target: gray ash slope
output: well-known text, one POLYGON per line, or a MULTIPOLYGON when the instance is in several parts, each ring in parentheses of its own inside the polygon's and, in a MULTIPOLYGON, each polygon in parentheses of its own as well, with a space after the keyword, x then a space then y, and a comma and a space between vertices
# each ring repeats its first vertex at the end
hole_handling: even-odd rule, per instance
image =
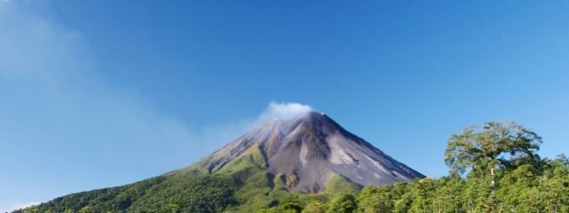
POLYGON ((332 176, 339 175, 354 183, 362 186, 369 185, 382 185, 397 182, 405 182, 424 177, 424 175, 390 157, 364 140, 346 130, 323 113, 311 111, 290 119, 272 118, 256 129, 244 135, 203 159, 198 163, 207 169, 209 174, 221 169, 233 160, 238 158, 254 146, 260 150, 265 161, 268 175, 273 176, 283 174, 293 174, 298 179, 289 190, 309 192, 318 192, 323 190, 332 176))

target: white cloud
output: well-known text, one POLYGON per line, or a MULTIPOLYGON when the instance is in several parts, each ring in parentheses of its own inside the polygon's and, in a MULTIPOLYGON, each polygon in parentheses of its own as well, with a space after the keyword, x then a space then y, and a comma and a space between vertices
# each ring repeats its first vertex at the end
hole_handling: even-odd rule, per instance
POLYGON ((268 107, 262 115, 262 117, 277 118, 285 120, 289 120, 306 114, 314 110, 310 107, 310 106, 292 102, 289 103, 285 102, 280 103, 278 102, 274 102, 274 101, 270 103, 268 107))

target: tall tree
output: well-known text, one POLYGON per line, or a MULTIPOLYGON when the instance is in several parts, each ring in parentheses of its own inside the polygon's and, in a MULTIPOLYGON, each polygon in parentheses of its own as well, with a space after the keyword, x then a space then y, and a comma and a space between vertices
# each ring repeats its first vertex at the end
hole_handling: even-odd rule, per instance
MULTIPOLYGON (((512 171, 521 165, 533 165, 538 166, 542 163, 537 152, 543 140, 536 133, 513 122, 504 123, 496 122, 490 122, 480 126, 476 126, 465 129, 461 133, 452 135, 449 140, 447 149, 445 152, 445 162, 451 169, 451 175, 461 175, 470 170, 469 175, 476 180, 484 180, 489 182, 488 191, 482 190, 485 198, 483 202, 477 202, 476 208, 482 208, 486 212, 495 212, 497 206, 496 193, 495 195, 498 169, 506 169, 506 171, 512 171)), ((467 190, 467 192, 477 192, 485 186, 477 186, 477 190, 467 190)), ((474 198, 483 198, 479 196, 469 197, 474 198)), ((474 199, 477 201, 483 201, 479 199, 474 199)))
POLYGON ((497 168, 507 168, 512 169, 521 162, 538 162, 540 158, 537 152, 542 141, 541 137, 532 131, 521 126, 513 122, 502 123, 498 122, 490 122, 480 126, 476 126, 467 128, 460 133, 452 135, 448 142, 448 146, 445 152, 445 162, 451 169, 451 173, 458 174, 463 174, 467 171, 471 171, 478 175, 489 175, 493 177, 493 182, 497 168))

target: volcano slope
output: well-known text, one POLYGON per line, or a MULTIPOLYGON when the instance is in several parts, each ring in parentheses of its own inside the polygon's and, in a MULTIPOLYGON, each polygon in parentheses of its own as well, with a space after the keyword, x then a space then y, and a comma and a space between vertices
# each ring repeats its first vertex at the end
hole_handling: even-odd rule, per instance
POLYGON ((288 118, 271 117, 262 124, 230 143, 194 164, 162 175, 127 185, 72 194, 23 210, 27 211, 36 210, 42 212, 73 212, 77 211, 90 212, 210 212, 233 211, 249 212, 276 205, 283 200, 302 197, 312 199, 316 197, 339 192, 353 192, 366 185, 382 185, 398 182, 406 182, 425 176, 390 157, 364 140, 349 132, 323 113, 311 111, 288 118))
POLYGON ((296 180, 292 183, 286 182, 289 190, 305 192, 320 192, 325 189, 329 180, 335 177, 342 177, 358 185, 382 185, 394 182, 405 182, 425 176, 395 160, 364 140, 347 131, 323 113, 317 112, 310 112, 288 120, 273 118, 260 127, 244 135, 196 164, 183 171, 199 171, 203 173, 212 174, 233 169, 234 161, 248 153, 260 153, 259 160, 266 169, 268 176, 277 177, 286 177, 285 180, 296 180))

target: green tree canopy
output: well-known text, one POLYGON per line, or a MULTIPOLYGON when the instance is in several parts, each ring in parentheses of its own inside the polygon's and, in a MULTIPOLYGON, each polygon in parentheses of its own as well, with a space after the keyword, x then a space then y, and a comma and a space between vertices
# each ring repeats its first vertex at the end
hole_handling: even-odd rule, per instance
POLYGON ((490 122, 480 126, 476 126, 467 128, 460 133, 452 135, 449 140, 447 149, 445 152, 445 162, 450 168, 452 174, 463 174, 467 171, 471 171, 479 175, 489 174, 493 176, 496 168, 502 168, 515 169, 516 165, 523 163, 536 162, 541 159, 536 153, 542 141, 541 137, 532 131, 525 128, 513 122, 502 123, 500 122, 490 122))
POLYGON ((341 193, 336 195, 330 200, 327 212, 332 213, 350 213, 356 210, 357 208, 357 203, 354 195, 353 194, 345 193, 341 193))

